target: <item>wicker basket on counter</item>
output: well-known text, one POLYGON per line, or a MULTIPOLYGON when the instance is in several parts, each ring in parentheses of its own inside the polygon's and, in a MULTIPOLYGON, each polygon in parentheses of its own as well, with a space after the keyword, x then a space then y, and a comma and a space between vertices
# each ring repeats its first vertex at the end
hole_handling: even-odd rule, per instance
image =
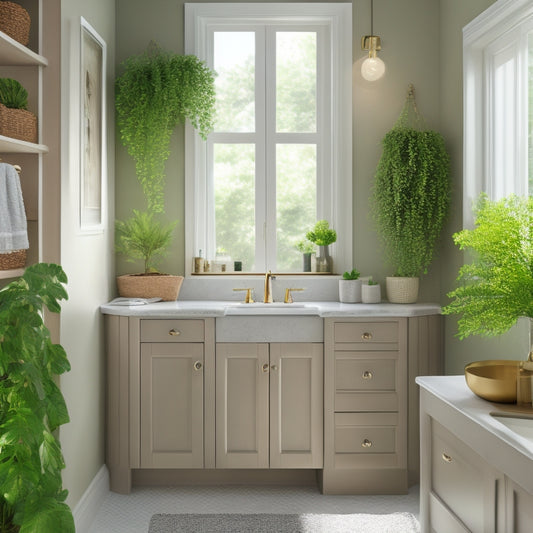
POLYGON ((27 250, 23 249, 24 250, 17 250, 9 252, 0 253, 0 271, 16 269, 25 267, 26 261, 27 250))
POLYGON ((31 20, 29 14, 23 7, 16 3, 8 1, 0 1, 0 30, 2 31, 12 38, 25 46, 28 44, 30 31, 31 20))
POLYGON ((17 109, 9 108, 0 103, 0 135, 33 143, 37 143, 37 117, 29 111, 22 109, 17 109))

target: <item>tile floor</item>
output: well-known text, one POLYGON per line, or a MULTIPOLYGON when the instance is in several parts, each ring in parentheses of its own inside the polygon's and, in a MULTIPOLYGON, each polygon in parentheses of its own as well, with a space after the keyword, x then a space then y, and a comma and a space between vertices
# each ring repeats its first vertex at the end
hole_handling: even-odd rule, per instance
POLYGON ((151 516, 156 513, 338 513, 340 514, 410 512, 418 517, 419 509, 419 486, 412 487, 407 495, 375 496, 352 496, 322 495, 316 487, 275 487, 233 486, 225 487, 179 487, 173 488, 135 487, 130 495, 122 495, 110 492, 106 498, 88 533, 147 533, 151 516))

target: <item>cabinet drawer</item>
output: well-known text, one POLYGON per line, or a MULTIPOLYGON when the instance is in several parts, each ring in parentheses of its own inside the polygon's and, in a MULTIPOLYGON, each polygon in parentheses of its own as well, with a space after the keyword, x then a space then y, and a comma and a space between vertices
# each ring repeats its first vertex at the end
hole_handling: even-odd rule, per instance
POLYGON ((474 452, 442 426, 433 420, 432 425, 432 448, 431 452, 432 484, 432 491, 455 515, 470 531, 484 531, 484 507, 485 479, 483 475, 484 461, 474 452))
POLYGON ((398 328, 398 322, 393 321, 389 322, 336 322, 334 325, 334 343, 349 343, 356 344, 355 349, 368 349, 368 346, 393 343, 397 344, 399 339, 398 328))
POLYGON ((140 331, 140 336, 141 342, 204 342, 204 321, 200 320, 150 319, 141 320, 140 331))
POLYGON ((398 421, 398 416, 394 413, 375 413, 371 414, 361 413, 335 413, 335 453, 376 454, 394 453, 396 450, 396 432, 398 421))
POLYGON ((384 353, 376 353, 364 358, 353 352, 335 352, 335 387, 336 391, 393 391, 396 389, 396 363, 397 357, 384 353))

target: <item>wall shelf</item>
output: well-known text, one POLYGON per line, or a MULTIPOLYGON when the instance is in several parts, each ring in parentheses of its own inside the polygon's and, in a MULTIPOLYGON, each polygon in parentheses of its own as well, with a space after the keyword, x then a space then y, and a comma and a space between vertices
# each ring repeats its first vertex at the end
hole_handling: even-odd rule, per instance
POLYGON ((4 279, 15 278, 23 275, 25 270, 24 268, 18 268, 20 269, 1 270, 0 273, 0 279, 4 279))
POLYGON ((0 30, 0 65, 37 66, 47 66, 48 62, 46 58, 34 52, 16 41, 0 30))
POLYGON ((37 144, 15 139, 1 135, 0 136, 0 152, 5 153, 24 153, 43 154, 48 152, 48 146, 41 144, 37 144))

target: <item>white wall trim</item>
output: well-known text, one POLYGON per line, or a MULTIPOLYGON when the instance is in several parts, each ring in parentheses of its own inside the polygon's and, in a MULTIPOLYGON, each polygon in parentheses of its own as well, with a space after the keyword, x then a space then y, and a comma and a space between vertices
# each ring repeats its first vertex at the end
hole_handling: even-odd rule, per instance
POLYGON ((88 533, 94 519, 98 511, 109 491, 109 471, 104 463, 91 482, 81 498, 74 508, 73 513, 76 531, 78 533, 88 533))

